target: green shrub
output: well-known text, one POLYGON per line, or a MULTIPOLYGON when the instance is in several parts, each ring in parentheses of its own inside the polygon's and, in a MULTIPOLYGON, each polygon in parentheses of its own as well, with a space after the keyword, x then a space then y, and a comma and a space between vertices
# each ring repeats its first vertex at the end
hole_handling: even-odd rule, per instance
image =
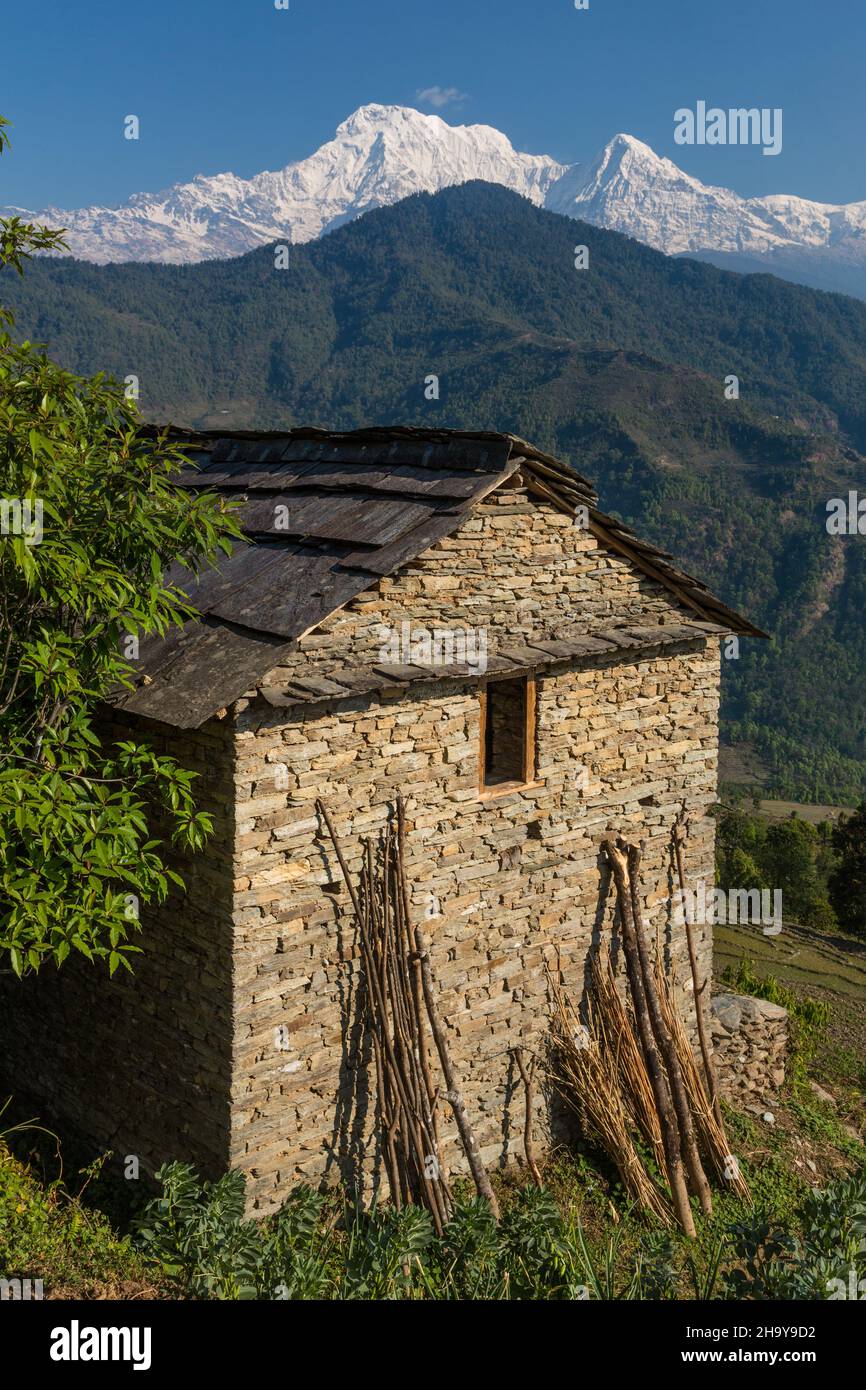
POLYGON ((730 1298, 804 1300, 847 1298, 866 1274, 866 1171, 838 1181, 822 1192, 814 1190, 800 1208, 801 1235, 774 1228, 762 1214, 732 1228, 734 1257, 739 1264, 726 1275, 725 1296, 730 1298))
POLYGON ((241 1172, 231 1171, 216 1182, 201 1184, 190 1166, 175 1162, 161 1167, 156 1175, 163 1185, 162 1195, 150 1201, 135 1226, 138 1242, 145 1254, 158 1263, 163 1273, 178 1280, 184 1293, 192 1297, 251 1298, 257 1295, 263 1250, 260 1234, 255 1223, 243 1219, 245 1182, 241 1172))
POLYGON ((150 1297, 159 1291, 145 1261, 129 1239, 118 1237, 103 1213, 89 1208, 65 1189, 59 1178, 42 1186, 23 1163, 13 1156, 0 1132, 0 1278, 41 1279, 47 1295, 81 1298, 103 1297, 135 1284, 139 1293, 147 1283, 150 1297))
POLYGON ((840 1181, 822 1193, 812 1192, 790 1223, 774 1221, 763 1211, 743 1223, 708 1226, 698 1244, 685 1243, 679 1235, 636 1228, 629 1211, 593 1249, 579 1218, 563 1216, 549 1191, 528 1186, 510 1196, 498 1226, 482 1200, 461 1198, 441 1238, 436 1238, 429 1214, 420 1208, 353 1207, 299 1186, 276 1216, 257 1223, 243 1219, 243 1176, 237 1173, 203 1185, 187 1165, 171 1164, 159 1171, 164 1192, 150 1202, 137 1230, 140 1248, 188 1296, 206 1298, 385 1300, 534 1300, 698 1298, 827 1298, 840 1295, 832 1282, 866 1274, 866 1175, 840 1181))

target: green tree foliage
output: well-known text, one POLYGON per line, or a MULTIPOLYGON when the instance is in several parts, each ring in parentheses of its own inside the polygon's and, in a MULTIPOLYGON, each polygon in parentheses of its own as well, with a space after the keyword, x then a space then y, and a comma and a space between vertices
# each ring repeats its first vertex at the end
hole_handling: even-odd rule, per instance
MULTIPOLYGON (((183 461, 174 447, 142 437, 138 411, 119 386, 101 376, 82 378, 65 371, 29 342, 17 343, 6 330, 0 336, 0 628, 0 955, 19 976, 52 959, 59 967, 71 951, 129 969, 139 904, 162 899, 178 876, 162 862, 163 841, 149 832, 150 813, 158 807, 175 842, 195 850, 211 830, 209 818, 194 808, 191 774, 135 737, 112 745, 100 737, 99 705, 135 677, 128 644, 149 633, 165 633, 193 612, 178 589, 163 583, 164 568, 177 559, 196 569, 229 545, 236 528, 217 498, 178 489, 172 481, 183 461)), ((17 271, 34 251, 57 247, 61 234, 11 219, 0 223, 0 264, 17 271)), ((8 330, 14 316, 0 310, 8 330)), ((7 139, 0 125, 0 152, 7 139)))
POLYGON ((726 891, 734 889, 760 889, 781 890, 785 919, 822 930, 832 929, 837 923, 828 895, 826 877, 828 865, 826 838, 823 832, 796 816, 776 822, 748 814, 739 807, 723 805, 717 809, 718 826, 716 850, 717 885, 726 891))
POLYGON ((853 815, 847 818, 834 828, 832 838, 833 846, 839 861, 828 879, 830 899, 840 924, 845 930, 866 936, 866 800, 853 815))
POLYGON ((787 820, 770 824, 767 830, 760 858, 761 867, 769 883, 782 889, 785 914, 791 919, 820 929, 834 926, 834 917, 827 897, 826 886, 820 882, 817 870, 817 859, 820 843, 818 833, 812 825, 794 816, 787 820))

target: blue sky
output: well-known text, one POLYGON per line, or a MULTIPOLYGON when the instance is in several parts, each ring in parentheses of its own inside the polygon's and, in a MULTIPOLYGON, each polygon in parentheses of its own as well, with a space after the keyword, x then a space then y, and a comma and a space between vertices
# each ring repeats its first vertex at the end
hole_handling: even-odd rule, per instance
POLYGON ((277 11, 272 0, 42 0, 8 7, 0 31, 0 112, 13 121, 13 150, 0 164, 0 204, 76 206, 122 202, 131 193, 229 169, 245 177, 308 155, 359 105, 372 101, 436 108, 416 95, 429 88, 453 89, 464 97, 437 109, 451 123, 489 123, 505 131, 517 148, 570 161, 590 159, 617 130, 638 136, 704 182, 725 184, 746 195, 787 192, 828 202, 866 199, 863 99, 866 16, 864 0, 590 0, 590 11, 577 12, 571 0, 291 0, 289 11, 277 11), (783 153, 771 159, 752 147, 684 147, 675 145, 673 112, 702 99, 712 106, 782 107, 785 116, 783 153), (122 139, 122 119, 132 112, 142 121, 139 142, 122 139))

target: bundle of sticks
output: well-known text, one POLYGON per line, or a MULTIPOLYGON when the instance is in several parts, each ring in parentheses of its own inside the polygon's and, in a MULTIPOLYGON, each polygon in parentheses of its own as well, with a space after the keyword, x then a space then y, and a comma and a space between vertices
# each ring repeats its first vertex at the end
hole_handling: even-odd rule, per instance
POLYGON ((609 947, 603 941, 590 960, 590 991, 592 1016, 599 1021, 601 1038, 610 1059, 614 1085, 618 1088, 623 1098, 625 1111, 632 1127, 640 1133, 651 1152, 659 1172, 665 1172, 665 1156, 660 1124, 652 1088, 634 1022, 618 989, 609 947))
POLYGON ((554 1055, 554 1079, 563 1097, 577 1112, 583 1125, 614 1162, 625 1190, 636 1204, 667 1227, 673 1224, 670 1200, 663 1189, 648 1173, 635 1146, 630 1129, 629 1091, 623 1084, 623 1073, 631 1063, 620 1051, 614 1036, 607 1031, 603 1008, 592 1009, 590 1027, 581 1023, 560 984, 548 969, 548 979, 553 1000, 552 1040, 554 1055))
MULTIPOLYGON (((688 1237, 697 1234, 689 1196, 696 1196, 704 1213, 712 1214, 712 1195, 706 1168, 730 1190, 749 1200, 749 1190, 726 1139, 703 1014, 705 983, 700 981, 692 925, 685 919, 703 1069, 703 1077, 676 1004, 674 971, 666 971, 658 944, 651 964, 641 909, 640 879, 641 849, 619 837, 603 842, 616 890, 620 935, 628 985, 630 1008, 618 989, 610 952, 605 943, 592 955, 586 1005, 587 1024, 581 1025, 558 983, 549 975, 553 1000, 554 1079, 565 1099, 573 1105, 616 1165, 626 1191, 648 1213, 669 1225, 671 1211, 688 1237), (630 1130, 641 1134, 668 1185, 671 1202, 646 1170, 635 1147, 630 1130)), ((683 852, 685 815, 683 811, 672 832, 674 857, 685 902, 683 852)))
POLYGON ((711 1045, 707 1033, 705 1009, 708 976, 700 981, 694 929, 689 913, 685 878, 684 855, 688 822, 684 801, 680 813, 672 828, 671 844, 682 906, 703 1072, 702 1076, 675 1002, 673 969, 665 975, 660 949, 656 953, 656 968, 660 995, 668 1026, 675 1040, 698 1129, 698 1136, 702 1151, 719 1179, 738 1195, 751 1203, 749 1188, 730 1149, 725 1130, 711 1045))
MULTIPOLYGON (((682 1069, 683 1081, 694 1118, 699 1148, 706 1164, 710 1167, 718 1182, 750 1203, 750 1191, 736 1159, 731 1153, 720 1108, 716 1111, 708 1088, 703 1079, 681 1015, 675 1003, 675 976, 673 970, 666 974, 660 956, 656 957, 656 967, 658 992, 666 1025, 672 1037, 682 1069)), ((700 1011, 701 1003, 697 999, 696 1007, 700 1011)))
POLYGON ((651 967, 642 918, 639 884, 641 850, 619 838, 603 842, 616 887, 623 950, 632 1002, 632 1013, 658 1116, 667 1177, 677 1220, 687 1235, 694 1238, 696 1230, 689 1200, 689 1190, 698 1197, 703 1211, 712 1214, 712 1196, 698 1150, 692 1113, 684 1085, 680 1058, 672 1037, 665 1024, 655 973, 651 967))
POLYGON ((383 1160, 393 1204, 399 1209, 408 1203, 427 1207, 439 1235, 452 1215, 453 1201, 441 1157, 438 1106, 441 1096, 450 1104, 461 1141, 478 1193, 487 1200, 496 1219, 500 1218, 496 1199, 480 1157, 451 1061, 446 1037, 437 1011, 427 942, 421 927, 412 927, 405 847, 405 804, 398 798, 396 822, 387 822, 378 846, 368 837, 362 841, 362 866, 358 884, 354 885, 331 818, 322 801, 317 801, 317 810, 328 830, 354 910, 364 970, 367 1023, 372 1035, 383 1160), (432 1074, 427 1033, 429 1024, 443 1077, 437 1085, 432 1074))

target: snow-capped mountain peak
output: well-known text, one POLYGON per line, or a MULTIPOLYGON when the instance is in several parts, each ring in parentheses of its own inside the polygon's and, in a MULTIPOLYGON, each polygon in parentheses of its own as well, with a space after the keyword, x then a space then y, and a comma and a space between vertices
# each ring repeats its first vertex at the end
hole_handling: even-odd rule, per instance
POLYGON ((439 117, 403 107, 372 104, 360 107, 339 126, 334 137, 307 158, 245 180, 231 173, 197 177, 154 194, 138 193, 120 207, 64 211, 51 207, 25 215, 67 228, 71 254, 97 263, 143 260, 181 263, 233 256, 274 240, 306 242, 375 207, 389 205, 415 192, 435 190, 476 179, 502 184, 542 204, 549 187, 565 173, 565 167, 549 157, 518 153, 503 133, 489 126, 451 126, 439 117))
POLYGON ((503 185, 548 208, 629 235, 667 253, 734 258, 797 278, 866 295, 866 202, 826 205, 788 195, 746 199, 728 189, 704 184, 630 134, 618 133, 589 163, 566 166, 548 156, 519 153, 501 131, 486 125, 451 126, 439 116, 400 106, 372 103, 360 107, 338 126, 334 136, 306 159, 245 179, 229 172, 195 178, 157 193, 139 193, 117 208, 14 210, 17 214, 67 228, 71 254, 96 262, 147 260, 179 263, 234 256, 271 241, 309 242, 370 209, 393 203, 409 195, 479 179, 503 185))

